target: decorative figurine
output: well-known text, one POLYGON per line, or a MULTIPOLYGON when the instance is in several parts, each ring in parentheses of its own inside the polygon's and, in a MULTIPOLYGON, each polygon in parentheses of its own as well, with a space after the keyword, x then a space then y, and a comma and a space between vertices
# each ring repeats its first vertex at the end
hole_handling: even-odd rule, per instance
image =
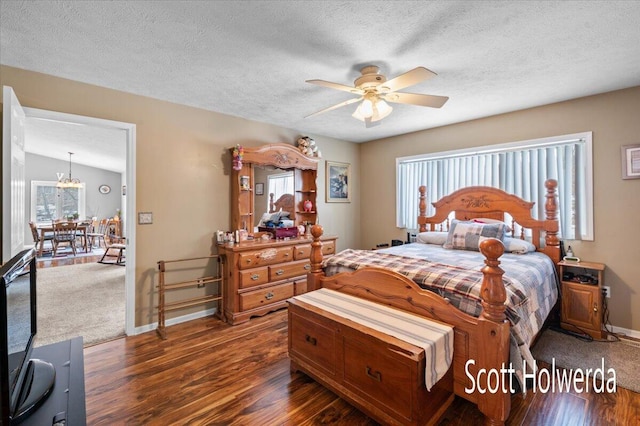
POLYGON ((233 153, 233 157, 232 161, 233 165, 233 169, 237 171, 241 170, 243 165, 242 162, 244 151, 243 147, 241 145, 237 144, 235 148, 234 146, 233 153))
POLYGON ((304 201, 303 206, 305 212, 311 212, 313 207, 313 205, 311 201, 307 199, 307 200, 304 201))

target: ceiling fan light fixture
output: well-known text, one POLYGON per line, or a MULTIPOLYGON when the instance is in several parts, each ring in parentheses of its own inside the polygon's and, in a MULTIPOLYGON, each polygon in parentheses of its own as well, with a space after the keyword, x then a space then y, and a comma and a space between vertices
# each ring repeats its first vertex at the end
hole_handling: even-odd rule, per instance
POLYGON ((365 99, 358 107, 352 116, 357 119, 364 122, 377 122, 388 116, 394 109, 385 102, 385 101, 379 98, 372 99, 365 99))
POLYGON ((393 110, 394 109, 385 102, 385 101, 380 99, 376 103, 374 109, 374 114, 371 121, 375 121, 383 119, 390 115, 393 110))
POLYGON ((355 118, 361 121, 365 121, 365 119, 373 117, 374 112, 374 105, 370 99, 364 99, 356 109, 352 115, 355 118))

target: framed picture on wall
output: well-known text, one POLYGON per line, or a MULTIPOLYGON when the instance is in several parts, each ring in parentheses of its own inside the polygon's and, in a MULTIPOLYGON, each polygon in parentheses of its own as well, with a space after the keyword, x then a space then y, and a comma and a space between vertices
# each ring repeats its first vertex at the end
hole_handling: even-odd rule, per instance
POLYGON ((622 179, 635 179, 640 178, 640 143, 635 145, 626 145, 621 147, 622 161, 622 179))
POLYGON ((258 195, 263 195, 264 193, 264 183, 256 183, 255 188, 255 194, 258 195))
POLYGON ((350 170, 350 164, 337 162, 327 161, 326 164, 326 202, 350 202, 350 198, 349 185, 351 185, 350 170))

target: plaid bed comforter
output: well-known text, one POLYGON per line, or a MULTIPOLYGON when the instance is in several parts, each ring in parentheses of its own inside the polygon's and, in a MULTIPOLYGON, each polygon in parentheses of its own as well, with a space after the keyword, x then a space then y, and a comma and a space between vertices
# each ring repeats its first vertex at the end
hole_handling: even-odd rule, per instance
MULTIPOLYGON (((397 272, 410 278, 422 288, 432 291, 449 300, 455 307, 468 314, 478 317, 482 310, 480 299, 480 289, 483 277, 481 269, 484 265, 484 256, 479 252, 460 250, 447 250, 437 245, 414 243, 376 251, 357 250, 347 249, 325 260, 324 267, 327 276, 368 266, 379 267, 397 272)), ((558 294, 558 285, 555 267, 549 257, 540 253, 529 253, 523 255, 505 254, 499 259, 501 268, 505 271, 503 279, 507 293, 506 314, 511 324, 511 359, 515 369, 522 371, 520 366, 524 358, 530 366, 534 363, 529 346, 556 302, 558 294), (515 357, 514 350, 521 355, 515 357)))

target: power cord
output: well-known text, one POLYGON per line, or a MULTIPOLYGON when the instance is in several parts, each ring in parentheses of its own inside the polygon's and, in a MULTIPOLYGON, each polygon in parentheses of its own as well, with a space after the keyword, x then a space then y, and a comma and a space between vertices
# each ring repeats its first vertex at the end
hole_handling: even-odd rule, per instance
POLYGON ((569 330, 559 327, 555 325, 552 325, 548 328, 554 331, 565 334, 586 342, 593 342, 594 338, 590 335, 577 326, 571 325, 576 328, 579 332, 569 330))
POLYGON ((619 336, 614 332, 611 324, 609 320, 609 314, 610 312, 608 308, 607 299, 604 289, 602 292, 602 296, 603 318, 602 325, 607 335, 612 337, 611 339, 607 338, 606 341, 609 342, 615 342, 620 341, 619 336))

